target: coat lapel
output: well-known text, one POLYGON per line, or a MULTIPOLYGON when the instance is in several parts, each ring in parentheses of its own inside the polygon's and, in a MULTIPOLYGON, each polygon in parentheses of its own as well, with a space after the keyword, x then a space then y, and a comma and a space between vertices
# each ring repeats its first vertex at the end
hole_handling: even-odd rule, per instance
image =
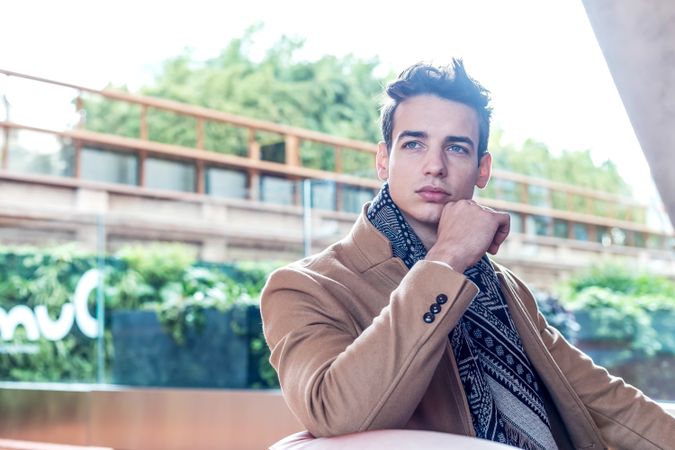
POLYGON ((511 286, 517 286, 508 273, 503 272, 500 266, 493 264, 497 273, 502 291, 508 305, 514 323, 522 341, 523 346, 532 364, 545 384, 565 425, 571 439, 577 448, 605 448, 599 433, 586 408, 565 377, 560 368, 555 362, 540 336, 535 322, 537 313, 536 304, 533 298, 530 300, 532 311, 529 311, 521 297, 530 296, 529 292, 518 292, 511 286))

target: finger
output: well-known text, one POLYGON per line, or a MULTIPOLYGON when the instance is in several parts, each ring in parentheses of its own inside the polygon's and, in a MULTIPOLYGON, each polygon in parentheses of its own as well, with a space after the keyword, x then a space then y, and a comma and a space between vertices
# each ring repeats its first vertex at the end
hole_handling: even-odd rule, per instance
POLYGON ((497 254, 500 246, 494 243, 492 243, 488 249, 488 253, 495 255, 497 254))
POLYGON ((495 255, 498 251, 500 246, 504 242, 508 235, 510 231, 510 216, 506 213, 499 213, 496 217, 498 222, 498 226, 493 237, 493 239, 488 249, 488 253, 495 255))
POLYGON ((499 246, 504 242, 510 232, 510 216, 506 213, 499 213, 497 217, 498 223, 499 224, 494 236, 492 244, 499 246))

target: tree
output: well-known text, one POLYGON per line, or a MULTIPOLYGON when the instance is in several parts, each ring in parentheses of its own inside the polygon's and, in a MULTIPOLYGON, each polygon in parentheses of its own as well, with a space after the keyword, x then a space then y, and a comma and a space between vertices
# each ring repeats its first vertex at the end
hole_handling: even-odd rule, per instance
MULTIPOLYGON (((281 37, 258 62, 251 55, 255 36, 260 30, 260 26, 250 28, 242 37, 232 40, 217 57, 203 62, 196 61, 189 51, 167 61, 154 83, 141 89, 140 93, 236 114, 323 132, 333 135, 374 142, 379 141, 378 114, 377 105, 384 79, 374 74, 379 64, 377 58, 361 59, 353 56, 339 57, 327 55, 313 61, 298 60, 297 54, 304 44, 302 39, 281 37)), ((87 128, 94 131, 111 132, 125 136, 139 137, 140 108, 120 103, 91 98, 86 100, 87 128)), ((196 145, 196 124, 193 119, 150 109, 147 117, 150 140, 192 147, 196 145)), ((245 130, 218 123, 207 123, 205 128, 204 147, 209 150, 240 155, 245 155, 247 138, 245 130)), ((327 148, 306 142, 302 152, 304 165, 331 170, 335 168, 334 158, 326 157, 327 148)), ((269 133, 258 133, 257 139, 265 149, 283 141, 283 137, 269 133)), ((361 164, 351 163, 354 170, 361 164)), ((372 165, 370 159, 366 159, 365 164, 372 165)), ((271 160, 276 157, 270 152, 271 160)))
POLYGON ((554 155, 544 143, 529 138, 519 147, 504 141, 503 131, 497 128, 492 132, 489 148, 494 160, 494 167, 506 170, 578 186, 621 195, 631 195, 631 188, 621 177, 615 164, 610 159, 597 166, 592 160, 590 150, 564 150, 558 155, 554 155))
MULTIPOLYGON (((216 58, 198 62, 188 50, 167 61, 153 83, 140 89, 140 93, 236 114, 318 131, 337 136, 372 142, 381 140, 378 122, 378 111, 382 87, 393 75, 377 76, 378 58, 363 59, 352 56, 338 57, 327 55, 313 61, 301 60, 298 55, 304 44, 303 39, 282 37, 258 60, 252 56, 256 35, 262 27, 254 26, 228 44, 216 58)), ((614 164, 610 160, 596 167, 588 151, 565 151, 555 157, 544 143, 528 139, 520 147, 504 142, 502 130, 494 129, 488 146, 498 168, 618 194, 630 194, 630 189, 621 178, 614 164)), ((140 135, 140 107, 96 98, 84 99, 87 113, 86 127, 91 130, 135 137, 140 135)), ((149 109, 147 119, 150 140, 192 147, 196 146, 196 124, 194 119, 166 112, 149 109)), ((204 131, 204 149, 239 155, 247 155, 247 130, 207 121, 204 131)), ((328 170, 335 170, 335 159, 330 147, 308 142, 302 144, 302 162, 304 166, 328 170)), ((283 136, 257 131, 264 159, 283 161, 283 136)), ((372 176, 372 156, 357 152, 345 152, 344 172, 372 176)))

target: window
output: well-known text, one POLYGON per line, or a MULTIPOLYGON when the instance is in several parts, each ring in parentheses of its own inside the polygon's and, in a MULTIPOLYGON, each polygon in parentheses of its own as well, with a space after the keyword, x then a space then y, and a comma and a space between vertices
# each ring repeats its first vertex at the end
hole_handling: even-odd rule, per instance
POLYGON ((610 232, 608 227, 604 226, 596 226, 596 241, 606 247, 608 247, 612 244, 612 240, 610 232))
POLYGON ((573 233, 574 239, 584 241, 588 241, 589 239, 588 229, 586 225, 584 224, 579 223, 575 223, 573 227, 573 233))
POLYGON ((492 189, 488 196, 501 200, 515 202, 520 202, 518 189, 518 185, 515 181, 496 178, 489 183, 488 187, 492 189))
MULTIPOLYGON (((336 210, 336 202, 335 183, 331 181, 318 181, 312 180, 311 184, 312 208, 327 210, 336 210)), ((304 189, 303 191, 302 190, 304 196, 304 189)))
POLYGON ((559 238, 563 238, 567 239, 569 236, 569 224, 566 220, 558 219, 554 219, 554 236, 559 238))
POLYGON ((359 213, 364 203, 365 203, 373 199, 374 193, 371 189, 345 185, 342 187, 343 207, 343 211, 348 212, 359 213))
POLYGON ((245 173, 234 170, 211 167, 206 170, 205 190, 209 194, 215 196, 231 198, 238 198, 243 199, 247 198, 247 177, 245 173))
POLYGON ((194 192, 196 175, 194 166, 190 164, 181 162, 154 158, 148 158, 145 165, 146 177, 145 183, 148 188, 162 189, 187 192, 194 192))
POLYGON ((264 175, 260 177, 260 188, 261 201, 285 205, 291 205, 295 204, 295 196, 296 182, 283 178, 274 176, 264 175))
POLYGON ((543 236, 549 235, 549 230, 548 230, 551 219, 550 217, 542 216, 528 216, 527 221, 527 226, 528 234, 533 234, 543 236))
POLYGON ((528 203, 535 206, 547 207, 550 206, 549 191, 546 187, 534 185, 528 185, 528 203))
POLYGON ((26 130, 18 130, 10 133, 8 153, 8 167, 11 172, 27 173, 62 176, 72 176, 74 172, 74 155, 72 143, 56 135, 26 130))
POLYGON ((135 185, 138 183, 138 161, 136 155, 126 153, 86 147, 81 149, 81 178, 88 180, 135 185))
POLYGON ((646 246, 646 242, 645 235, 644 233, 635 231, 634 233, 633 231, 633 244, 635 247, 639 247, 643 248, 646 246))
POLYGON ((523 219, 521 214, 513 212, 509 212, 511 218, 510 225, 510 232, 518 233, 522 233, 524 232, 523 225, 523 219))

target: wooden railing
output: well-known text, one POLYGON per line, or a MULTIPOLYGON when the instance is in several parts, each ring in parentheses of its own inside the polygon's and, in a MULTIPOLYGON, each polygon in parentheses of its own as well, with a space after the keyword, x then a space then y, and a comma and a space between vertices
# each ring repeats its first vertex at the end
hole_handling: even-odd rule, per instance
MULTIPOLYGON (((194 169, 195 181, 192 192, 207 194, 206 171, 210 168, 225 168, 247 174, 247 198, 254 201, 261 200, 260 186, 261 176, 271 175, 294 181, 306 179, 335 181, 335 209, 343 210, 344 197, 343 190, 350 187, 375 191, 382 183, 373 177, 375 144, 342 138, 314 131, 236 115, 187 104, 109 89, 99 90, 0 69, 1 74, 51 86, 73 90, 74 107, 80 118, 79 123, 69 129, 52 129, 12 121, 10 111, 0 123, 4 135, 0 168, 10 171, 9 156, 12 152, 11 135, 17 131, 44 133, 72 142, 74 149, 71 176, 77 179, 82 176, 82 149, 86 147, 131 154, 136 157, 138 173, 135 185, 142 189, 147 183, 146 162, 150 157, 180 161, 194 169), (114 102, 136 110, 138 121, 137 136, 112 134, 91 129, 87 106, 97 102, 114 102), (153 139, 152 118, 157 113, 170 115, 195 128, 190 131, 192 142, 177 145, 153 139), (237 149, 209 148, 208 131, 213 125, 229 127, 245 137, 245 149, 237 154, 237 149), (307 144, 320 147, 319 161, 332 170, 308 167, 302 162, 308 154, 307 144), (266 156, 265 151, 271 148, 280 150, 284 158, 266 156)), ((655 239, 659 248, 668 248, 671 235, 651 228, 645 223, 646 206, 629 198, 539 178, 494 169, 491 183, 486 191, 479 194, 481 202, 489 206, 507 210, 519 216, 522 229, 516 231, 575 238, 574 226, 584 226, 586 239, 602 241, 602 234, 614 229, 620 229, 627 237, 623 244, 642 246, 650 239, 655 239), (528 229, 529 217, 541 221, 536 230, 528 229)), ((300 190, 295 188, 293 204, 300 205, 300 190)))

